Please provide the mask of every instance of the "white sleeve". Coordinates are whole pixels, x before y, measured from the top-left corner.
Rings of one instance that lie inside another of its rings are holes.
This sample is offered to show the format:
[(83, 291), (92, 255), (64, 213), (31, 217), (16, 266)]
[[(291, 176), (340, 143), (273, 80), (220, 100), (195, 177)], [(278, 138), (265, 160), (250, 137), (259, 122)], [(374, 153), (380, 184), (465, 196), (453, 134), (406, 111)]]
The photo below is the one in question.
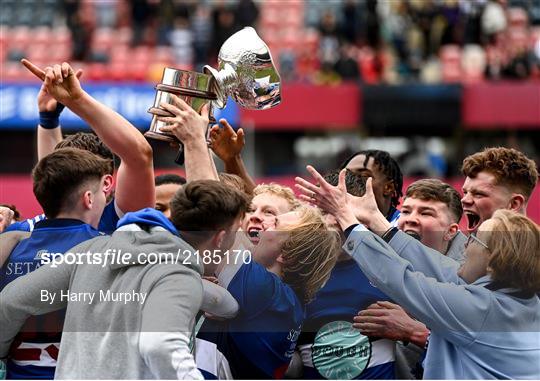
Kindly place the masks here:
[(237, 315), (239, 308), (237, 301), (234, 298), (226, 289), (207, 280), (203, 279), (202, 281), (203, 287), (203, 299), (201, 309), (203, 311), (219, 317), (228, 319), (233, 318)]

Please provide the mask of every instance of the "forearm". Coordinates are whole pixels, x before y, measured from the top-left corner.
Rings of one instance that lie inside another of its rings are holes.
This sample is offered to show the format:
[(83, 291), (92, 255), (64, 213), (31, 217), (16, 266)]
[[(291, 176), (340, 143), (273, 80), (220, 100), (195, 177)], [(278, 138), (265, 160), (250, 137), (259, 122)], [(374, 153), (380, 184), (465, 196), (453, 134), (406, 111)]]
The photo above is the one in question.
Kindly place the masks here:
[(45, 156), (52, 153), (57, 144), (62, 141), (62, 132), (60, 126), (56, 127), (58, 128), (48, 129), (44, 128), (38, 125), (37, 134), (37, 146), (38, 160), (41, 160)]
[(2, 267), (9, 257), (14, 248), (17, 246), (20, 241), (30, 236), (30, 232), (16, 231), (6, 232), (0, 235), (0, 268)]
[(232, 318), (237, 315), (239, 307), (237, 302), (226, 289), (207, 280), (202, 279), (203, 291), (203, 300), (201, 310), (222, 318)]
[[(27, 318), (33, 315), (39, 315), (58, 310), (66, 307), (68, 303), (60, 298), (60, 292), (68, 290), (71, 270), (74, 266), (70, 265), (66, 265), (62, 263), (55, 268), (48, 266), (43, 266), (32, 272), (15, 280), (6, 286), (0, 294), (0, 327), (2, 327), (0, 338), (0, 359), (6, 356), (12, 341), (19, 331), (25, 322)], [(54, 299), (47, 297), (47, 301), (42, 299), (45, 293), (49, 296), (56, 295)]]
[(208, 147), (207, 146), (207, 151), (209, 156), (212, 169), (212, 171), (215, 177), (219, 179), (219, 175), (217, 169), (215, 165), (214, 156), (212, 150)]
[(133, 165), (139, 163), (146, 164), (152, 157), (152, 151), (150, 146), (142, 134), (129, 122), (119, 114), (110, 108), (102, 104), (85, 92), (83, 92), (82, 96), (75, 100), (67, 102), (66, 106), (87, 122), (102, 141), (123, 161), (128, 162)]
[(185, 158), (186, 179), (190, 181), (207, 179), (212, 180), (219, 180), (216, 173), (214, 172), (212, 163), (206, 142), (203, 137), (199, 139), (195, 139), (184, 142)]
[(224, 162), (225, 168), (225, 172), (237, 175), (243, 179), (246, 184), (249, 193), (251, 194), (256, 186), (255, 182), (253, 180), (247, 171), (244, 164), (242, 157), (238, 155)]

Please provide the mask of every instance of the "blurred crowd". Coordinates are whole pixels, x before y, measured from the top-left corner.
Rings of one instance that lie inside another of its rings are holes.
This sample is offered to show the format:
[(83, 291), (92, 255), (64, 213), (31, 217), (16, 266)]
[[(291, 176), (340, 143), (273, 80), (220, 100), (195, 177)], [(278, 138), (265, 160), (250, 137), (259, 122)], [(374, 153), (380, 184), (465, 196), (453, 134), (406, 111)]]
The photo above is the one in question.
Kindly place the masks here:
[(540, 78), (540, 2), (532, 0), (345, 0), (325, 2), (316, 0), (297, 1), (209, 0), (204, 1), (186, 0), (81, 1), (77, 0), (17, 1), (6, 0), (2, 3), (3, 11), (0, 42), (3, 51), (0, 61), (7, 61), (6, 70), (23, 56), (46, 64), (47, 44), (35, 45), (39, 42), (51, 42), (58, 46), (54, 60), (79, 61), (91, 66), (89, 79), (119, 79), (154, 80), (164, 65), (172, 65), (190, 70), (199, 70), (203, 65), (215, 63), (219, 48), (230, 35), (245, 26), (254, 26), (269, 46), (284, 78), (290, 80), (324, 83), (335, 83), (345, 80), (360, 80), (366, 83), (401, 83), (415, 81), (430, 83), (512, 79)]

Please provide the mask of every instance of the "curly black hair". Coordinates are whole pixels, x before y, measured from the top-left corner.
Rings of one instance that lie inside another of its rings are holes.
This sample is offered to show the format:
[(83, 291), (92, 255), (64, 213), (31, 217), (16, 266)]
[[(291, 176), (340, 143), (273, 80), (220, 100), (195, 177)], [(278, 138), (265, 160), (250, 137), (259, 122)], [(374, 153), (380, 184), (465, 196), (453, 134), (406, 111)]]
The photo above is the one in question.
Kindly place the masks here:
[(381, 170), (386, 177), (391, 180), (394, 185), (395, 192), (391, 200), (391, 205), (395, 208), (399, 205), (399, 201), (403, 194), (402, 192), (403, 182), (403, 175), (398, 164), (390, 155), (387, 151), (377, 150), (362, 150), (353, 154), (341, 164), (340, 169), (342, 169), (346, 167), (352, 159), (359, 155), (365, 155), (364, 167), (366, 166), (370, 158), (373, 158), (374, 162)]

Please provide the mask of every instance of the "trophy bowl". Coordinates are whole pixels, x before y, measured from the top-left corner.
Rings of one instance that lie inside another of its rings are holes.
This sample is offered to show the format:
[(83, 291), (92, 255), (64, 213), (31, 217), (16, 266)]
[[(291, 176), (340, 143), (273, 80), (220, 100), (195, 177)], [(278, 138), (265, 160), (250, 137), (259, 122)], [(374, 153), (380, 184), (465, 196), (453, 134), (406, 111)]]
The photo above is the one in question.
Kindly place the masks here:
[(213, 116), (213, 107), (224, 108), (229, 97), (244, 108), (254, 110), (265, 110), (276, 106), (281, 102), (280, 81), (280, 76), (274, 64), (269, 48), (252, 27), (245, 27), (228, 38), (222, 46), (218, 56), (218, 69), (207, 65), (203, 68), (204, 73), (168, 68), (164, 69), (161, 83), (156, 86), (156, 95), (153, 107), (148, 110), (153, 116), (150, 128), (144, 135), (150, 138), (172, 142), (178, 140), (172, 134), (164, 133), (159, 130), (166, 124), (157, 120), (157, 116), (173, 116), (159, 106), (162, 102), (171, 103), (171, 93), (179, 96), (199, 114), (204, 104), (210, 103), (209, 118), (211, 123), (215, 123)]

